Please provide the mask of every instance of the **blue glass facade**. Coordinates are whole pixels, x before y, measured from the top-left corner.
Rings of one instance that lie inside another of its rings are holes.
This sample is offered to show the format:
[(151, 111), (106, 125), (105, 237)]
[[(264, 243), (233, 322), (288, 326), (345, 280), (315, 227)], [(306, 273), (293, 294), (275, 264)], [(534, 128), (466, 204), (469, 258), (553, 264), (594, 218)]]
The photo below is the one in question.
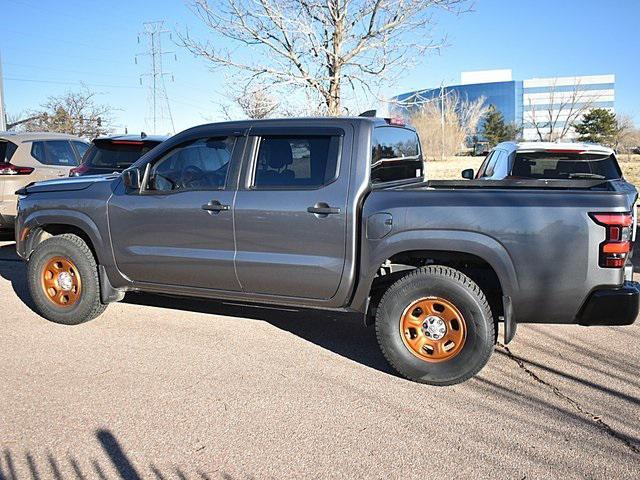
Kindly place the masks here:
[[(502, 82), (496, 82), (449, 86), (443, 87), (444, 94), (453, 91), (462, 99), (467, 99), (473, 101), (481, 97), (485, 97), (485, 105), (494, 105), (504, 116), (505, 122), (510, 123), (522, 124), (523, 117), (522, 104), (523, 85), (521, 81), (504, 81)], [(437, 88), (405, 93), (398, 96), (397, 101), (410, 104), (413, 99), (428, 100), (438, 98), (441, 94), (441, 89)]]

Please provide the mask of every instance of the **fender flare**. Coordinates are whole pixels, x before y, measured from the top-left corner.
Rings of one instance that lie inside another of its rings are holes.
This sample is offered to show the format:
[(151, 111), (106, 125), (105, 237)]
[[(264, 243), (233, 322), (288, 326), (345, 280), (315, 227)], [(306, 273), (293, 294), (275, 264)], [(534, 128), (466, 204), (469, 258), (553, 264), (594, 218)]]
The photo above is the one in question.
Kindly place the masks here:
[(366, 312), (370, 290), (379, 267), (388, 259), (400, 253), (420, 250), (472, 254), (487, 262), (493, 269), (498, 277), (504, 295), (513, 298), (514, 292), (518, 291), (518, 278), (514, 264), (506, 248), (494, 238), (481, 233), (461, 230), (411, 230), (402, 232), (386, 237), (379, 241), (370, 241), (364, 245), (358, 284), (351, 303), (351, 308), (360, 312)]
[[(47, 225), (66, 225), (74, 227), (84, 232), (92, 243), (93, 250), (97, 258), (97, 262), (102, 265), (112, 265), (112, 261), (109, 248), (104, 243), (98, 227), (90, 217), (82, 212), (70, 210), (60, 210), (47, 209), (35, 211), (28, 216), (23, 223), (22, 228), (29, 228), (30, 232)], [(26, 244), (24, 250), (24, 254), (28, 259), (34, 248), (33, 242), (37, 239), (31, 232), (26, 240)]]

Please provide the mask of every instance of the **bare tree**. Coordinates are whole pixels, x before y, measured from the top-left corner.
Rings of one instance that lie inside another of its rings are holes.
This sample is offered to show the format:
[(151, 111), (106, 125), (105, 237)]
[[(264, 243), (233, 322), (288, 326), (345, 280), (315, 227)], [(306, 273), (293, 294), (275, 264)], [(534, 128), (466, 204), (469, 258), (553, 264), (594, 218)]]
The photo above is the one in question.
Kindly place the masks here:
[(244, 88), (240, 94), (235, 97), (235, 101), (246, 117), (253, 119), (261, 119), (266, 118), (273, 114), (279, 107), (279, 103), (273, 96), (269, 94), (265, 88), (258, 88), (250, 89)]
[[(346, 90), (352, 94), (358, 91), (371, 91), (401, 69), (405, 70), (428, 50), (440, 48), (444, 42), (432, 39), (433, 13), (438, 9), (459, 13), (465, 9), (468, 0), (189, 0), (191, 9), (211, 32), (211, 38), (205, 41), (192, 38), (188, 32), (181, 35), (182, 44), (193, 53), (210, 61), (213, 66), (232, 70), (237, 78), (246, 88), (257, 82), (276, 89), (278, 93), (307, 90), (318, 106), (328, 115), (340, 115), (345, 109)], [(234, 48), (230, 50), (217, 46), (230, 41)]]
[(29, 117), (23, 122), (23, 128), (27, 131), (41, 131), (66, 133), (82, 137), (91, 138), (111, 132), (111, 126), (113, 110), (110, 106), (97, 104), (95, 100), (96, 93), (84, 88), (74, 92), (70, 91), (58, 97), (51, 97), (43, 104), (39, 110), (29, 112)]
[(452, 91), (447, 94), (423, 103), (411, 117), (411, 123), (417, 130), (421, 138), (423, 151), (426, 158), (443, 158), (452, 156), (460, 152), (468, 139), (477, 133), (478, 125), (487, 110), (484, 97), (472, 101), (460, 98), (461, 97)]
[(580, 83), (576, 81), (570, 92), (560, 92), (555, 79), (549, 90), (549, 95), (542, 108), (529, 98), (530, 118), (540, 141), (555, 141), (565, 138), (570, 131), (585, 113), (591, 109), (597, 100), (590, 92), (580, 88)]
[(630, 156), (634, 149), (640, 148), (640, 129), (637, 129), (631, 116), (624, 114), (616, 114), (616, 121), (617, 125), (613, 148), (621, 153), (626, 153)]

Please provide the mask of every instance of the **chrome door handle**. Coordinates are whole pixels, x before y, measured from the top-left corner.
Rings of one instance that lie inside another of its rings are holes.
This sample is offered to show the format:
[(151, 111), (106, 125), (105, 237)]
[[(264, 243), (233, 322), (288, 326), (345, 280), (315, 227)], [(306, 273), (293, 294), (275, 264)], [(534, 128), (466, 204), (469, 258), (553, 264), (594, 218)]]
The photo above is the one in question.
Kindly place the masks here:
[(210, 212), (217, 213), (224, 211), (230, 210), (230, 205), (221, 204), (220, 202), (216, 200), (212, 200), (207, 204), (202, 205), (202, 209)]
[(334, 214), (340, 214), (341, 210), (339, 207), (331, 207), (326, 203), (322, 202), (318, 202), (313, 206), (307, 208), (307, 212), (320, 216), (326, 217), (327, 215)]

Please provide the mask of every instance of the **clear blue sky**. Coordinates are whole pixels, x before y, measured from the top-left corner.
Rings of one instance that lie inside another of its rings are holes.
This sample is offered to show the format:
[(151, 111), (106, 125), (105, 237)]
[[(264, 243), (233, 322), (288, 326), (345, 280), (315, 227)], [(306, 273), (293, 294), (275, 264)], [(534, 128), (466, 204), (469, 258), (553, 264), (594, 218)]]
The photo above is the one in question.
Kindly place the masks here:
[[(461, 16), (437, 15), (437, 33), (446, 33), (450, 46), (437, 55), (424, 57), (415, 69), (398, 78), (388, 95), (446, 83), (458, 82), (460, 71), (500, 68), (511, 68), (516, 79), (545, 76), (582, 75), (612, 73), (616, 74), (616, 110), (631, 115), (640, 124), (640, 0), (476, 0), (473, 12)], [(1, 0), (0, 52), (4, 67), (6, 106), (10, 114), (36, 108), (49, 97), (76, 88), (81, 81), (99, 94), (98, 101), (116, 106), (116, 127), (122, 131), (126, 125), (130, 132), (150, 129), (147, 90), (139, 84), (139, 76), (146, 71), (145, 58), (134, 64), (135, 54), (144, 50), (144, 45), (136, 42), (145, 21), (165, 20), (168, 30), (182, 29), (187, 25), (197, 33), (203, 31), (182, 0), (129, 1), (43, 0)], [(224, 86), (220, 73), (211, 73), (203, 60), (194, 58), (165, 38), (164, 49), (177, 52), (177, 62), (169, 55), (164, 68), (173, 73), (175, 82), (166, 82), (176, 130), (221, 118), (218, 105), (223, 100)]]

